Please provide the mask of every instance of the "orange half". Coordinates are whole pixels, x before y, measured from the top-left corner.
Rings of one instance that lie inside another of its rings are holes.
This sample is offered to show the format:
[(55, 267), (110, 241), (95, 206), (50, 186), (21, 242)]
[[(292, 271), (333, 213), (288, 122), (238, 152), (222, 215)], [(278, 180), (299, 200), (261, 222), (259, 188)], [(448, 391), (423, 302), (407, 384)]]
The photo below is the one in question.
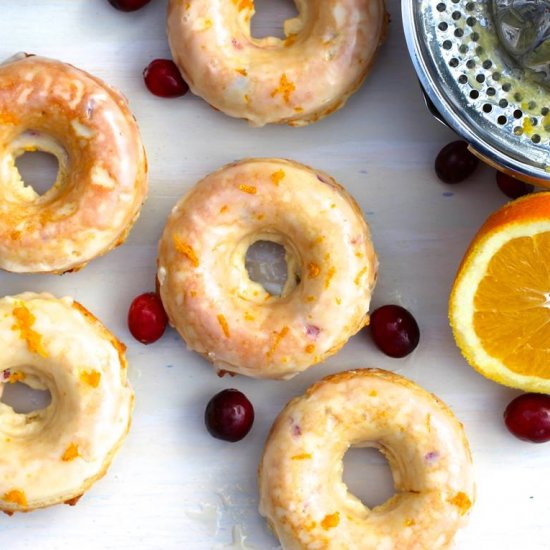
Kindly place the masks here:
[(529, 391), (550, 393), (550, 192), (534, 194), (510, 203), (490, 216), (474, 238), (458, 270), (450, 297), (449, 316), (455, 339), (466, 360), (483, 375), (502, 384)]

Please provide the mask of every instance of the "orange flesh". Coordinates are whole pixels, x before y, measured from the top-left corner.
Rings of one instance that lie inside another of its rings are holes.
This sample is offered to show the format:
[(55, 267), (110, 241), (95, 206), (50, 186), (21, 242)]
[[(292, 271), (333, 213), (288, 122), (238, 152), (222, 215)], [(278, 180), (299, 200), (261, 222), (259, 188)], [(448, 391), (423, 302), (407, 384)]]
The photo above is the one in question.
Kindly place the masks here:
[(486, 274), (478, 286), (474, 301), (474, 329), (488, 354), (496, 358), (512, 371), (519, 374), (550, 379), (550, 296), (550, 265), (545, 264), (545, 258), (550, 246), (550, 231), (529, 237), (516, 238), (505, 243), (489, 262)]

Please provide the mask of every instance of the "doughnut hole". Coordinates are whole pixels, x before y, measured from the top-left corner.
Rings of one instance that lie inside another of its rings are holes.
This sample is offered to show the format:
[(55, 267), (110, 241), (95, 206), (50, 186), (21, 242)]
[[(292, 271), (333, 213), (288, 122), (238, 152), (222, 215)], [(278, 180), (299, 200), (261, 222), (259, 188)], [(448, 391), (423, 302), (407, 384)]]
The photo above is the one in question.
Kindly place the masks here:
[(27, 414), (44, 409), (49, 406), (52, 400), (51, 392), (47, 389), (35, 389), (24, 383), (19, 381), (14, 383), (4, 383), (0, 392), (0, 402), (12, 408), (15, 413), (20, 414)]
[(385, 456), (376, 447), (351, 447), (344, 456), (343, 463), (343, 474), (342, 478), (349, 491), (370, 509), (383, 504), (395, 494), (394, 480), (390, 466)]
[(19, 155), (15, 160), (15, 165), (25, 186), (30, 186), (37, 194), (41, 196), (51, 189), (58, 178), (59, 172), (59, 162), (56, 156), (47, 152), (43, 152), (39, 151), (26, 151)]
[(283, 0), (278, 2), (274, 2), (270, 0), (254, 0), (254, 7), (256, 12), (251, 21), (251, 33), (254, 38), (275, 37), (283, 39), (287, 37), (289, 33), (285, 33), (285, 25), (286, 21), (296, 18), (298, 14), (295, 3), (291, 0)]
[(258, 283), (272, 296), (281, 296), (288, 278), (288, 266), (286, 260), (286, 250), (284, 246), (276, 242), (264, 240), (255, 241), (248, 249), (245, 258), (245, 263), (246, 269), (251, 280)]

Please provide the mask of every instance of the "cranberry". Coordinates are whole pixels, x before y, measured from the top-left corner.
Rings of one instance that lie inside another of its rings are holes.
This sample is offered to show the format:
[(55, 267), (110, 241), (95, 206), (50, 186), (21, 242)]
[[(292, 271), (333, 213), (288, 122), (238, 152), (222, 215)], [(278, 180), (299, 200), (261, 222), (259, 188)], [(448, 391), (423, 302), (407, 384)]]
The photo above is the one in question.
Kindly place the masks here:
[(463, 141), (454, 141), (445, 146), (438, 154), (435, 161), (435, 172), (441, 181), (451, 184), (458, 183), (468, 178), (475, 170), (479, 163), (478, 158), (469, 151), (467, 142)]
[(379, 308), (373, 312), (370, 318), (370, 324), (371, 334), (375, 344), (382, 352), (391, 357), (398, 358), (404, 357), (412, 352), (417, 346), (419, 342), (419, 328), (416, 321), (409, 311), (402, 307), (397, 305), (386, 305)]
[(507, 427), (511, 433), (520, 439), (537, 443), (542, 443), (550, 440), (550, 396), (541, 394), (531, 393), (526, 393), (512, 400), (505, 410), (504, 415), (504, 420)]
[(140, 9), (150, 2), (150, 0), (108, 0), (111, 5), (120, 11), (129, 12), (135, 11)]
[(185, 95), (189, 89), (187, 84), (183, 79), (177, 67), (173, 61), (168, 59), (156, 59), (147, 66), (143, 73), (145, 83), (150, 92), (157, 96), (167, 98), (179, 97)]
[(499, 188), (506, 196), (512, 199), (516, 199), (534, 191), (534, 186), (501, 172), (497, 171), (496, 176), (496, 181)]
[(254, 410), (252, 405), (245, 395), (236, 389), (226, 389), (215, 395), (209, 402), (205, 411), (205, 423), (209, 432), (213, 437), (224, 440), (233, 442), (241, 440), (247, 435), (251, 428), (254, 420)]
[(159, 296), (155, 293), (149, 292), (136, 297), (131, 303), (128, 314), (128, 326), (131, 333), (137, 340), (145, 344), (149, 344), (158, 340), (163, 334), (166, 328), (168, 319)]

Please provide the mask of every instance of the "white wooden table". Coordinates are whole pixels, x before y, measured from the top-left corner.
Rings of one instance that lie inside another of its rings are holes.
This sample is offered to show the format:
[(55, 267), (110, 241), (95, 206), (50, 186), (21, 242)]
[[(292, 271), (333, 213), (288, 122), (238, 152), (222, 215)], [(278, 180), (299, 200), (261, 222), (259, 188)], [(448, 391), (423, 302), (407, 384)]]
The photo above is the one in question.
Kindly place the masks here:
[[(487, 381), (467, 366), (456, 348), (447, 321), (447, 295), (464, 248), (486, 216), (507, 200), (495, 186), (493, 170), (483, 167), (470, 182), (449, 187), (436, 180), (431, 166), (438, 150), (454, 136), (427, 113), (404, 45), (398, 0), (387, 2), (393, 19), (388, 37), (371, 76), (343, 110), (323, 121), (303, 129), (285, 127), (249, 128), (245, 123), (225, 117), (191, 94), (179, 100), (158, 100), (145, 90), (140, 73), (152, 58), (169, 56), (164, 27), (166, 0), (155, 0), (140, 12), (126, 14), (113, 10), (106, 0), (0, 0), (0, 59), (22, 50), (62, 59), (97, 75), (126, 93), (138, 120), (148, 152), (150, 171), (150, 196), (127, 244), (78, 273), (59, 277), (0, 274), (1, 295), (33, 290), (77, 297), (128, 345), (131, 380), (137, 395), (132, 431), (108, 474), (74, 507), (60, 506), (30, 514), (0, 517), (0, 548), (13, 550), (170, 549), (252, 548), (270, 550), (279, 546), (257, 513), (256, 467), (267, 431), (284, 403), (323, 375), (354, 367), (375, 366), (400, 372), (445, 399), (466, 426), (477, 470), (478, 498), (468, 526), (457, 539), (457, 549), (550, 549), (550, 446), (525, 444), (508, 435), (501, 420), (503, 408), (517, 392)], [(329, 172), (356, 196), (372, 228), (382, 268), (372, 305), (399, 303), (413, 311), (421, 328), (421, 343), (412, 357), (394, 361), (377, 351), (366, 334), (357, 334), (337, 356), (288, 382), (257, 381), (240, 377), (219, 379), (206, 361), (188, 351), (172, 329), (159, 343), (147, 347), (134, 342), (126, 327), (127, 307), (134, 296), (153, 287), (156, 247), (166, 216), (177, 199), (201, 177), (231, 160), (254, 156), (289, 157)], [(204, 406), (212, 395), (225, 387), (237, 387), (248, 395), (256, 407), (256, 422), (249, 437), (232, 445), (212, 438), (203, 427)], [(354, 450), (346, 458), (346, 477), (353, 491), (371, 505), (391, 494), (389, 469), (376, 451)], [(290, 4), (256, 0), (261, 10), (258, 26), (271, 30), (282, 12), (291, 13)]]

